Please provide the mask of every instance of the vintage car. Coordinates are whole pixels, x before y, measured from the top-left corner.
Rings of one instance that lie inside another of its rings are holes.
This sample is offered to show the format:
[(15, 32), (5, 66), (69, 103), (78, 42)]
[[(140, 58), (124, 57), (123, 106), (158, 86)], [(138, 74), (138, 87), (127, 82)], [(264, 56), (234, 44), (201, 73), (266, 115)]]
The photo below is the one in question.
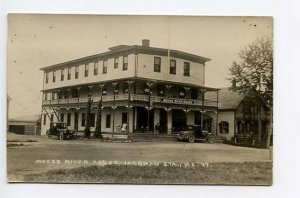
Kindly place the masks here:
[(206, 141), (209, 143), (213, 143), (214, 139), (214, 138), (213, 134), (207, 131), (203, 130), (201, 132), (201, 126), (197, 125), (188, 125), (184, 127), (183, 128), (177, 135), (177, 140), (180, 141), (187, 141), (192, 143), (193, 142), (197, 140), (200, 141)]
[(67, 124), (63, 122), (51, 122), (50, 124), (50, 128), (51, 129), (47, 130), (46, 134), (50, 139), (53, 136), (59, 137), (57, 138), (61, 140), (68, 139), (73, 139), (75, 136), (76, 135), (75, 132), (67, 129)]

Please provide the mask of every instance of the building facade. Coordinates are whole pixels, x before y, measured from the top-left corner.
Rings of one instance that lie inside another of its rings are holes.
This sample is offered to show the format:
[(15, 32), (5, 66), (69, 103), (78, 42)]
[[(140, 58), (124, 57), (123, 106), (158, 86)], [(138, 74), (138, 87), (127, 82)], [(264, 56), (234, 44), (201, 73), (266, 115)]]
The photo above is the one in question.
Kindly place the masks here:
[(107, 52), (41, 68), (44, 73), (42, 111), (42, 136), (46, 133), (51, 121), (59, 121), (66, 122), (69, 128), (79, 131), (83, 131), (86, 123), (86, 108), (89, 97), (92, 99), (91, 131), (95, 130), (99, 101), (101, 108), (101, 131), (105, 133), (119, 133), (122, 125), (126, 122), (126, 129), (127, 133), (137, 132), (174, 133), (182, 126), (186, 124), (197, 124), (210, 129), (210, 122), (205, 119), (203, 112), (212, 111), (217, 113), (218, 101), (212, 100), (205, 100), (205, 93), (210, 92), (217, 94), (218, 89), (205, 87), (205, 63), (211, 59), (179, 51), (150, 47), (150, 41), (145, 39), (141, 46), (135, 45), (121, 45), (109, 48)]
[(34, 115), (22, 116), (14, 118), (8, 120), (8, 132), (11, 132), (24, 135), (41, 135), (41, 116), (40, 114)]
[[(235, 138), (249, 137), (260, 140), (266, 140), (268, 131), (270, 126), (270, 111), (263, 102), (259, 101), (251, 93), (243, 94), (233, 91), (228, 88), (223, 88), (219, 90), (218, 97), (218, 101), (222, 104), (218, 110), (217, 116), (208, 112), (208, 113), (213, 119), (217, 121), (217, 132), (218, 136), (226, 138), (228, 140)], [(206, 98), (211, 100), (215, 98), (214, 94), (208, 93), (206, 96)]]

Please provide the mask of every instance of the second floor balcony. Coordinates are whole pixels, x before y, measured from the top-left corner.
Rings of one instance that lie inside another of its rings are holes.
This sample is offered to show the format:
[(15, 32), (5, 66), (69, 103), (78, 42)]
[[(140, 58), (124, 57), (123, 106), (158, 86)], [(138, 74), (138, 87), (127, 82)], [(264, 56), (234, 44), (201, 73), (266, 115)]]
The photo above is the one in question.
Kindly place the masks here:
[[(202, 106), (213, 107), (219, 107), (222, 105), (216, 101), (209, 100), (205, 100), (203, 101), (198, 99), (180, 98), (167, 97), (163, 96), (159, 96), (140, 94), (117, 94), (115, 95), (103, 95), (102, 98), (102, 102), (105, 103), (113, 104), (115, 102), (121, 102), (121, 101), (134, 103), (135, 102), (144, 102), (146, 106), (147, 105), (159, 104), (164, 105), (175, 105), (196, 106)], [(76, 98), (53, 99), (51, 100), (43, 100), (43, 105), (45, 106), (58, 105), (80, 105), (84, 104), (88, 102), (88, 97), (78, 97)], [(94, 103), (98, 103), (101, 98), (101, 96), (92, 96), (91, 98)]]

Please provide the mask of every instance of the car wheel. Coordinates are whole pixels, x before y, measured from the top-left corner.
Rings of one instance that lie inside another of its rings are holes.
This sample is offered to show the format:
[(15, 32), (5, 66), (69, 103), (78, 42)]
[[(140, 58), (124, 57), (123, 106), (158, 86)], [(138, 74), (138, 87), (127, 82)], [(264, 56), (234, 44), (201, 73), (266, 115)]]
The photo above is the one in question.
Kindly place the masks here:
[(51, 136), (49, 131), (48, 130), (46, 133), (46, 135), (50, 140)]
[(188, 140), (191, 144), (192, 143), (195, 141), (195, 136), (194, 135), (190, 135), (188, 138)]
[(208, 143), (212, 144), (214, 141), (214, 137), (211, 135), (210, 134), (207, 138)]
[(62, 131), (59, 135), (59, 139), (62, 140), (64, 139), (64, 136)]

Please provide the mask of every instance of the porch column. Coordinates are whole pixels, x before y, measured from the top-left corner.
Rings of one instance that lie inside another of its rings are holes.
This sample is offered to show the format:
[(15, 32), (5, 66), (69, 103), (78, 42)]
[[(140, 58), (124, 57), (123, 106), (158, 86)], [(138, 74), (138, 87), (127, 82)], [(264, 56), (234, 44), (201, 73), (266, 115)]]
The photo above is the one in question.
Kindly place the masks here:
[(133, 107), (133, 116), (134, 114), (133, 118), (134, 116), (133, 120), (134, 124), (133, 131), (136, 131), (137, 125), (137, 107)]
[(205, 95), (205, 90), (203, 89), (201, 90), (202, 94), (202, 100), (201, 98), (202, 102), (201, 111), (200, 110), (201, 114), (201, 132), (203, 130), (204, 126), (204, 116), (205, 110), (204, 112), (204, 107), (205, 103), (204, 105)]
[(131, 110), (130, 112), (131, 108), (130, 100), (131, 94), (131, 83), (132, 85), (133, 81), (127, 81), (128, 85), (128, 104), (127, 119), (127, 133), (131, 132), (130, 131), (130, 114)]
[(78, 92), (78, 102), (79, 104), (80, 93), (80, 89), (82, 88), (78, 87), (76, 88)]
[(159, 127), (161, 125), (160, 120), (160, 109), (158, 108), (154, 108), (154, 128), (153, 126), (154, 130), (154, 133), (158, 133), (160, 132), (156, 131), (155, 127), (158, 122)]
[(100, 97), (98, 107), (99, 108), (98, 110), (99, 114), (98, 115), (96, 115), (100, 117), (98, 118), (100, 123), (98, 127), (99, 127), (99, 130), (102, 134), (102, 108), (103, 110), (102, 102), (103, 90), (104, 84), (99, 84), (100, 90)]
[(115, 97), (116, 85), (119, 83), (115, 82), (113, 84), (112, 82), (113, 88), (113, 107), (112, 105), (113, 111), (113, 121), (112, 126), (113, 124), (112, 129), (112, 138), (114, 138), (115, 126), (115, 111), (116, 107), (115, 102)]
[(148, 98), (148, 107), (145, 108), (148, 110), (147, 123), (147, 131), (149, 134), (150, 128), (150, 110), (152, 109), (151, 94), (151, 88), (153, 84), (154, 83), (149, 82), (145, 83), (147, 84), (149, 89)]
[(217, 105), (216, 118), (216, 127), (215, 125), (216, 128), (215, 135), (218, 136), (218, 115), (219, 101), (219, 91), (217, 91)]
[(168, 109), (167, 112), (167, 134), (171, 134), (172, 132), (172, 126), (173, 128), (172, 123), (172, 109)]

